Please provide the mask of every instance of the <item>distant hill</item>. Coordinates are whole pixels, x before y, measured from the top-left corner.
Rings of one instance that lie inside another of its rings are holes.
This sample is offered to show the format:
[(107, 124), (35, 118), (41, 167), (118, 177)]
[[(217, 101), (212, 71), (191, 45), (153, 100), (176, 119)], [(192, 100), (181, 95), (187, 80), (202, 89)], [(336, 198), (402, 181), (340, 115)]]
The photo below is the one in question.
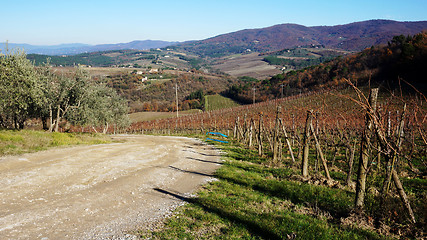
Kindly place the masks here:
[(320, 45), (329, 48), (334, 48), (349, 51), (360, 51), (373, 45), (384, 44), (394, 36), (399, 35), (413, 35), (427, 29), (427, 21), (413, 22), (400, 22), (388, 20), (371, 20), (366, 21), (334, 26), (322, 26), (310, 27), (294, 24), (284, 24), (258, 29), (249, 29), (221, 35), (211, 38), (199, 41), (188, 42), (180, 44), (174, 47), (175, 49), (182, 50), (203, 56), (217, 57), (250, 51), (264, 52), (281, 50), (287, 48), (291, 48), (299, 46)]
[[(78, 44), (64, 44), (48, 46), (39, 46), (27, 44), (22, 44), (8, 43), (8, 49), (14, 49), (18, 48), (20, 49), (24, 49), (27, 54), (59, 55), (74, 55), (82, 53), (86, 53), (103, 51), (122, 50), (129, 49), (142, 50), (146, 50), (154, 48), (161, 48), (174, 45), (180, 42), (175, 42), (152, 40), (145, 40), (141, 41), (133, 41), (128, 43), (108, 44), (92, 45), (76, 43)], [(6, 43), (0, 43), (0, 50), (5, 53)]]
[(427, 50), (427, 32), (423, 32), (412, 36), (399, 35), (390, 39), (387, 45), (371, 47), (360, 52), (336, 58), (328, 62), (300, 70), (279, 74), (267, 80), (260, 81), (255, 86), (251, 81), (245, 84), (235, 85), (228, 90), (228, 96), (242, 102), (250, 103), (252, 100), (252, 87), (257, 87), (258, 101), (264, 101), (268, 99), (274, 99), (282, 95), (282, 86), (284, 96), (294, 95), (302, 92), (323, 90), (347, 87), (349, 81), (358, 86), (379, 86), (385, 89), (393, 91), (414, 92), (413, 86), (422, 94), (427, 94), (427, 82), (422, 76), (426, 76)]

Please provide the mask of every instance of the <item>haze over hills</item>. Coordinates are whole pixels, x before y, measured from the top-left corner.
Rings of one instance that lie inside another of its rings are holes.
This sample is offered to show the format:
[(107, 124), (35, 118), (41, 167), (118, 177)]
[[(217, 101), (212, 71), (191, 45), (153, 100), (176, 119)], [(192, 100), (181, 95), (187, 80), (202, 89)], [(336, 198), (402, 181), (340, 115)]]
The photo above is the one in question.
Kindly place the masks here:
[(393, 36), (400, 35), (413, 35), (427, 29), (427, 21), (413, 22), (400, 22), (388, 20), (370, 20), (368, 21), (358, 22), (342, 25), (308, 27), (296, 24), (282, 24), (260, 29), (249, 29), (221, 35), (211, 38), (199, 41), (189, 42), (178, 45), (174, 48), (205, 56), (218, 57), (248, 51), (264, 52), (281, 50), (287, 48), (291, 48), (299, 46), (316, 45), (321, 45), (328, 48), (342, 49), (348, 51), (359, 51), (370, 46), (387, 43)]
[[(72, 55), (89, 52), (107, 51), (116, 50), (134, 49), (139, 50), (146, 50), (154, 48), (161, 48), (174, 45), (180, 42), (174, 42), (155, 40), (144, 40), (142, 41), (133, 41), (128, 43), (108, 44), (91, 45), (78, 43), (74, 44), (64, 44), (48, 46), (41, 46), (26, 44), (22, 44), (8, 43), (8, 48), (13, 49), (17, 48), (20, 49), (24, 49), (27, 54), (33, 54), (56, 55)], [(6, 43), (0, 43), (0, 50), (4, 53), (6, 47)]]

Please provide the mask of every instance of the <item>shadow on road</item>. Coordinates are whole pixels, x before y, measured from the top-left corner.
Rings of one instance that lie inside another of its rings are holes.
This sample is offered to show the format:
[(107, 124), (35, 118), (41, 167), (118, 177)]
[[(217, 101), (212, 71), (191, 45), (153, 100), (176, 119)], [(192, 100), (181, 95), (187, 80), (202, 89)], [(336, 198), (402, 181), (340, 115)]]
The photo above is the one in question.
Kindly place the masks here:
[(179, 171), (187, 173), (195, 174), (198, 175), (210, 177), (214, 177), (215, 176), (211, 174), (207, 174), (193, 171), (184, 170), (176, 167), (170, 166), (169, 167), (169, 168)]
[(212, 161), (200, 159), (189, 157), (186, 158), (188, 159), (198, 161), (206, 163), (210, 163), (222, 165), (223, 163), (215, 161)]
[(163, 189), (158, 188), (154, 188), (152, 189), (163, 194), (169, 195), (180, 200), (187, 202), (193, 202), (191, 198), (188, 198), (180, 195)]

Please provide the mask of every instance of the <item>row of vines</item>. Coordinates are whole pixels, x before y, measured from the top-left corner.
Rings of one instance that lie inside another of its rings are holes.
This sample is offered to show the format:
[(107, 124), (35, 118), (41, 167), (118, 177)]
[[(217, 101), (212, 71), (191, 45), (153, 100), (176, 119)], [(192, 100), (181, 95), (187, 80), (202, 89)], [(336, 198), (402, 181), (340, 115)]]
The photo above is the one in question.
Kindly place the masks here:
[[(133, 133), (164, 134), (204, 134), (209, 131), (215, 131), (228, 135), (231, 139), (269, 159), (267, 165), (275, 167), (289, 167), (297, 169), (301, 174), (295, 178), (302, 181), (341, 188), (355, 192), (354, 209), (359, 213), (366, 211), (365, 200), (374, 198), (377, 206), (370, 209), (371, 213), (381, 219), (393, 219), (397, 222), (415, 226), (422, 226), (427, 223), (423, 214), (426, 210), (425, 203), (427, 199), (425, 186), (416, 186), (416, 179), (425, 179), (426, 175), (427, 137), (427, 113), (426, 100), (422, 94), (410, 97), (397, 96), (390, 92), (378, 93), (378, 89), (360, 90), (353, 86), (344, 91), (336, 92), (323, 92), (309, 93), (260, 103), (172, 118), (135, 123), (129, 131)], [(396, 208), (402, 211), (396, 216)]]

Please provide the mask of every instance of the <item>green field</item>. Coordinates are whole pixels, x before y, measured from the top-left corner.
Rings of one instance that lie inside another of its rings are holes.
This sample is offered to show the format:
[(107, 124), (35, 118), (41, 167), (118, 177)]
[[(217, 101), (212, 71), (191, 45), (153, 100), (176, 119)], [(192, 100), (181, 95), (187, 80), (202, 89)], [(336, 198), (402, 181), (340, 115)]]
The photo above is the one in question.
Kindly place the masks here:
[(234, 106), (239, 106), (240, 104), (233, 100), (229, 98), (227, 98), (217, 94), (218, 95), (211, 95), (205, 96), (205, 100), (206, 110), (209, 111), (227, 108), (236, 107)]

